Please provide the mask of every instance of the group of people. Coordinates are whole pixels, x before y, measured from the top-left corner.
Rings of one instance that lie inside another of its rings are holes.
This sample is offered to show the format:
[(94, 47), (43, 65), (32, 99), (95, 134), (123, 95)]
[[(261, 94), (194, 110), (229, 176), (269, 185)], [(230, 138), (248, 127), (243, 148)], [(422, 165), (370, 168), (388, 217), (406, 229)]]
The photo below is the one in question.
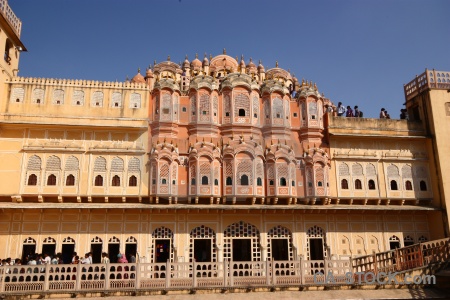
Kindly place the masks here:
[(346, 117), (363, 117), (363, 112), (359, 110), (359, 108), (358, 106), (354, 106), (354, 109), (350, 108), (352, 107), (350, 106), (345, 107), (342, 103), (343, 102), (338, 102), (337, 112), (337, 116)]

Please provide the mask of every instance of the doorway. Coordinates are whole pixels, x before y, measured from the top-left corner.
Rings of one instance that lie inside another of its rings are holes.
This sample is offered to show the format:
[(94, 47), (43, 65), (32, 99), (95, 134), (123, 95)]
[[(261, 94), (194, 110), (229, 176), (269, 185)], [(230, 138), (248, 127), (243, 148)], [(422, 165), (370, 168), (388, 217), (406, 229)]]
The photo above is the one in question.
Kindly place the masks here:
[(34, 244), (24, 244), (22, 250), (22, 262), (25, 262), (27, 257), (33, 256), (36, 252), (36, 245)]
[(389, 242), (390, 246), (390, 250), (394, 250), (398, 248), (400, 248), (400, 242), (398, 241), (392, 241), (392, 240)]
[(72, 258), (75, 248), (75, 244), (63, 244), (62, 247), (62, 259), (64, 264), (71, 264), (72, 262)]
[(289, 256), (288, 239), (273, 239), (271, 240), (272, 260), (277, 261), (289, 260)]
[(161, 263), (166, 262), (170, 259), (171, 247), (171, 240), (169, 239), (156, 239), (155, 242), (155, 262), (157, 263)]
[(108, 252), (109, 258), (111, 263), (117, 263), (118, 259), (118, 257), (117, 257), (120, 252), (120, 244), (115, 244), (117, 243), (111, 244), (112, 243), (108, 244)]
[(194, 239), (194, 258), (196, 262), (211, 262), (211, 250), (212, 246), (211, 239)]
[(48, 254), (51, 258), (54, 254), (55, 255), (56, 248), (56, 244), (43, 244), (42, 247), (42, 253), (43, 255)]
[(134, 255), (136, 258), (137, 248), (137, 244), (135, 243), (127, 243), (129, 244), (125, 244), (125, 254), (128, 262), (131, 262), (131, 255)]
[(252, 243), (252, 239), (233, 239), (232, 242), (232, 257), (233, 261), (251, 261), (252, 259), (252, 249), (251, 245)]
[(91, 248), (92, 256), (93, 263), (99, 263), (101, 262), (102, 244), (91, 244)]
[(324, 250), (323, 239), (321, 238), (309, 238), (309, 242), (310, 260), (324, 260)]

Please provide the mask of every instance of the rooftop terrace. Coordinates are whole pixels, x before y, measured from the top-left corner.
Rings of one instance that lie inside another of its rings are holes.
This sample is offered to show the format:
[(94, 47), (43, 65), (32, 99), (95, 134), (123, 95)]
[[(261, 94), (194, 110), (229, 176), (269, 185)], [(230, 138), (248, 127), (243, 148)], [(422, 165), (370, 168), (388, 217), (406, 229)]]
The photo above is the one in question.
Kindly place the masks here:
[(404, 85), (404, 91), (406, 102), (422, 92), (428, 89), (450, 89), (450, 72), (431, 70), (425, 69), (425, 72), (419, 75), (416, 75), (416, 78)]

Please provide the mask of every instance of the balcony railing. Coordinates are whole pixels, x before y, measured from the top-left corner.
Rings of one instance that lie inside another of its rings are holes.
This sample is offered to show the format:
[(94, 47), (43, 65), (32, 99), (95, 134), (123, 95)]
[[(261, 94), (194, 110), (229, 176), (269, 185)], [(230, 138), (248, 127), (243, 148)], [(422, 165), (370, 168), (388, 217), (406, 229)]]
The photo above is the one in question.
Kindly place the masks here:
[(436, 89), (450, 89), (450, 72), (431, 70), (426, 69), (425, 72), (418, 76), (414, 79), (408, 83), (404, 85), (404, 92), (406, 101), (411, 99), (423, 91), (431, 88)]
[(17, 35), (20, 38), (22, 22), (21, 21), (15, 14), (10, 7), (7, 0), (0, 0), (0, 11), (1, 13), (5, 18), (11, 26), (13, 30)]

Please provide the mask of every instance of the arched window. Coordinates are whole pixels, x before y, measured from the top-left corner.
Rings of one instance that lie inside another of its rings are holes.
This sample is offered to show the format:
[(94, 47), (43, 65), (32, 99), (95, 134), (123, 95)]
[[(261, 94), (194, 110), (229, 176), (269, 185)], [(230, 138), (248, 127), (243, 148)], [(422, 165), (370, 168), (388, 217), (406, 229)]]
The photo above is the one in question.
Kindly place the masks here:
[(95, 182), (94, 185), (97, 186), (103, 186), (103, 177), (101, 175), (97, 175), (95, 178)]
[(196, 185), (196, 181), (195, 178), (192, 178), (191, 181), (191, 185)]
[(287, 185), (286, 180), (284, 177), (281, 177), (280, 180), (280, 186), (286, 186)]
[(355, 181), (355, 189), (362, 189), (362, 185), (361, 180), (357, 179)]
[(161, 184), (167, 184), (167, 181), (164, 177), (161, 181)]
[(120, 177), (118, 175), (114, 175), (116, 176), (113, 176), (112, 181), (112, 186), (120, 186)]
[(261, 177), (258, 177), (257, 180), (257, 186), (262, 186), (262, 181)]
[(201, 181), (202, 185), (208, 185), (208, 176), (202, 176), (202, 177)]
[(67, 176), (66, 181), (66, 186), (74, 186), (75, 184), (75, 177), (71, 174)]
[(341, 188), (344, 189), (348, 189), (348, 181), (346, 179), (342, 179), (341, 184)]
[(5, 45), (4, 59), (9, 65), (11, 60), (10, 54), (10, 50), (13, 46), (12, 42), (8, 39), (7, 38)]
[(28, 185), (33, 186), (37, 185), (37, 176), (35, 174), (31, 174), (28, 178)]
[(137, 186), (137, 180), (136, 176), (132, 175), (129, 179), (129, 186)]
[(427, 186), (426, 182), (422, 180), (421, 182), (420, 180), (420, 191), (427, 191)]
[(246, 113), (245, 115), (245, 110), (243, 109), (239, 109), (238, 114), (240, 116), (245, 117)]
[(226, 184), (227, 186), (232, 185), (232, 178), (231, 177), (227, 177), (226, 180)]
[[(322, 187), (323, 185), (322, 181), (318, 181), (317, 185), (318, 187)], [(294, 180), (292, 185), (294, 186), (295, 184)]]
[(272, 186), (274, 185), (274, 180), (269, 180), (269, 185)]
[(55, 186), (56, 184), (56, 176), (53, 174), (52, 174), (48, 176), (47, 183), (48, 186)]
[[(322, 182), (320, 180), (318, 184), (320, 185), (318, 186), (322, 186)], [(292, 186), (295, 186), (295, 181), (292, 181)]]
[(241, 176), (241, 185), (245, 186), (248, 185), (249, 185), (249, 180), (248, 176), (244, 174), (244, 175)]
[(217, 186), (219, 185), (218, 180), (219, 179), (214, 179), (214, 185)]
[(405, 183), (405, 190), (412, 190), (413, 188), (412, 189), (412, 185), (411, 181), (407, 180)]
[(391, 190), (398, 190), (398, 186), (396, 181), (395, 180), (391, 180), (390, 184)]
[(369, 190), (375, 190), (375, 184), (374, 180), (369, 180), (368, 182), (368, 186)]

